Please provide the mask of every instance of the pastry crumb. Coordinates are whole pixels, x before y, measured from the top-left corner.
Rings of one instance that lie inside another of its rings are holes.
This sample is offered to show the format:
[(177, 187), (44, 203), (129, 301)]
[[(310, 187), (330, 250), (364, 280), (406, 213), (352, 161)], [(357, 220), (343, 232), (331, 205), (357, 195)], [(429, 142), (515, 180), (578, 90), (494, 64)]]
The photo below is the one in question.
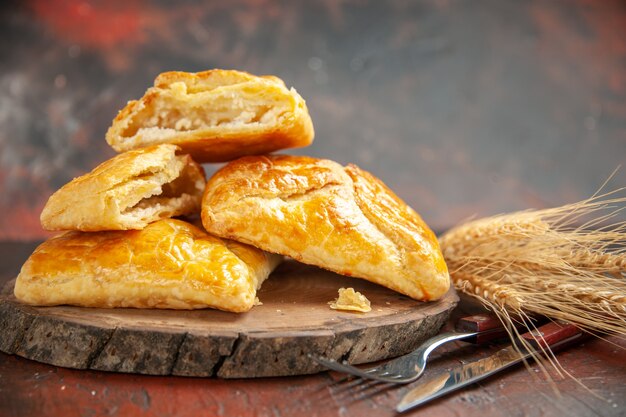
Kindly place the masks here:
[(340, 288), (338, 291), (338, 298), (328, 303), (331, 309), (352, 311), (367, 312), (371, 311), (371, 305), (369, 300), (362, 294), (356, 291), (352, 288)]
[(254, 306), (259, 306), (264, 304), (258, 299), (260, 298), (256, 297), (255, 297), (254, 304)]

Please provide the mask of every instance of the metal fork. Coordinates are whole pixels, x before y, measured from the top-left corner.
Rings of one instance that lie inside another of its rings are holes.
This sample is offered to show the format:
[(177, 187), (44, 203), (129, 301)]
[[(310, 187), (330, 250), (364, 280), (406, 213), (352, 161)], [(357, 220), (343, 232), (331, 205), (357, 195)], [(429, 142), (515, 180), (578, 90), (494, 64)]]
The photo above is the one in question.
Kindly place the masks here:
[(367, 368), (358, 368), (347, 363), (321, 357), (311, 356), (314, 361), (330, 369), (367, 379), (390, 383), (409, 383), (419, 378), (424, 372), (430, 353), (438, 347), (449, 342), (459, 340), (465, 340), (477, 343), (486, 343), (507, 335), (506, 331), (498, 319), (489, 315), (476, 315), (461, 319), (457, 328), (465, 329), (474, 327), (475, 331), (454, 331), (442, 333), (427, 340), (414, 351), (379, 365)]

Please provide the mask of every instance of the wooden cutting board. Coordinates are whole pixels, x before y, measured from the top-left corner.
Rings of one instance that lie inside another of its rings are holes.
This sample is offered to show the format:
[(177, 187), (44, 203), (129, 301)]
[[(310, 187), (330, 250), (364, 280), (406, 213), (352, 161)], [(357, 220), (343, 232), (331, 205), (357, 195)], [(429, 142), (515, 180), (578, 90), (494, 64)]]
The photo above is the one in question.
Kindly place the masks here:
[[(4, 288), (0, 297), (0, 350), (34, 360), (63, 367), (159, 375), (214, 376), (226, 378), (278, 376), (315, 373), (324, 370), (309, 358), (308, 354), (346, 360), (352, 363), (364, 363), (400, 355), (408, 352), (441, 329), (459, 300), (453, 288), (439, 301), (427, 303), (419, 302), (367, 281), (342, 276), (313, 267), (290, 261), (280, 266), (257, 294), (263, 304), (255, 307), (248, 313), (239, 314), (207, 309), (191, 311), (127, 309), (97, 309), (66, 306), (50, 307), (31, 307), (20, 304), (13, 296), (14, 280)], [(329, 309), (328, 302), (336, 298), (339, 287), (351, 287), (367, 296), (373, 305), (370, 313), (343, 312)]]

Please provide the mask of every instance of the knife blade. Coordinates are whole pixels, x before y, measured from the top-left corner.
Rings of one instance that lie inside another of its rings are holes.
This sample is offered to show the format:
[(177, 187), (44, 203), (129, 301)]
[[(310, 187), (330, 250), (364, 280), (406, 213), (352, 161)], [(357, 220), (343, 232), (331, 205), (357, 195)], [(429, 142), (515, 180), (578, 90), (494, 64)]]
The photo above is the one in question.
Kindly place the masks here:
[[(449, 371), (441, 373), (428, 379), (408, 391), (396, 407), (396, 411), (403, 412), (421, 405), (459, 389), (479, 381), (532, 357), (532, 352), (511, 344), (488, 357), (456, 367)], [(526, 333), (520, 337), (527, 341), (536, 351), (548, 347), (553, 350), (574, 342), (583, 337), (584, 333), (574, 325), (554, 322), (550, 322), (534, 331)]]

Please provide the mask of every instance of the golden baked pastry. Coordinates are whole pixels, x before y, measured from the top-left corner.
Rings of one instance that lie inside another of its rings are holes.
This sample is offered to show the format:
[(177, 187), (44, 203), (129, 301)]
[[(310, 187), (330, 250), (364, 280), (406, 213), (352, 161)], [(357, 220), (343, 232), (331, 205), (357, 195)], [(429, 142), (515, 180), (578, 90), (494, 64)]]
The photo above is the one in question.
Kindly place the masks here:
[(419, 215), (402, 201), (377, 178), (353, 165), (343, 167), (333, 161), (304, 157), (284, 156), (254, 156), (241, 158), (224, 166), (208, 180), (202, 204), (202, 222), (209, 233), (247, 243), (273, 253), (286, 255), (304, 263), (315, 265), (349, 276), (364, 278), (419, 300), (434, 300), (445, 294), (450, 284), (447, 268), (436, 237)]
[(210, 307), (233, 312), (246, 312), (254, 305), (257, 290), (280, 260), (280, 256), (268, 254), (247, 245), (217, 238), (190, 224), (177, 219), (164, 219), (150, 224), (143, 230), (96, 232), (69, 231), (50, 239), (39, 246), (24, 264), (15, 284), (15, 297), (24, 303), (43, 306), (66, 304), (89, 307), (111, 308), (116, 307), (194, 309)]
[(91, 231), (141, 229), (151, 222), (163, 218), (189, 214), (199, 211), (202, 193), (206, 182), (203, 169), (187, 155), (176, 155), (178, 149), (175, 145), (163, 144), (120, 154), (96, 167), (93, 171), (75, 179), (64, 186), (50, 197), (41, 214), (41, 223), (46, 230), (74, 230)]
[(371, 303), (364, 295), (350, 287), (346, 288), (341, 287), (338, 291), (338, 298), (328, 303), (331, 309), (337, 310), (362, 312), (365, 313), (371, 311)]
[(175, 72), (162, 73), (156, 79), (153, 87), (149, 88), (140, 100), (132, 101), (117, 115), (106, 135), (107, 142), (118, 152), (161, 143), (174, 143), (199, 162), (220, 162), (232, 160), (240, 156), (269, 153), (280, 149), (307, 146), (312, 142), (314, 135), (313, 125), (304, 100), (294, 89), (288, 89), (282, 80), (273, 76), (258, 77), (241, 71), (215, 69), (197, 73)]

